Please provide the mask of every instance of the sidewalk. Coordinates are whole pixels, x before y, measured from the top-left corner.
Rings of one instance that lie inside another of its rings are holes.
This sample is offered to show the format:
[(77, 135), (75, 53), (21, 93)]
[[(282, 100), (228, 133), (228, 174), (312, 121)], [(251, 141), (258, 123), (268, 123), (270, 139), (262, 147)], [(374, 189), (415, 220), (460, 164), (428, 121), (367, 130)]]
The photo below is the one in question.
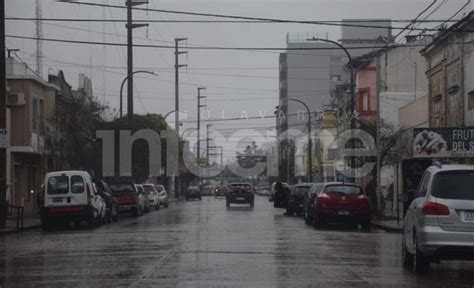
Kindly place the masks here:
[[(23, 227), (23, 231), (25, 231), (37, 229), (41, 227), (40, 223), (40, 219), (37, 217), (29, 216), (25, 216), (27, 217), (24, 217)], [(0, 228), (0, 235), (2, 235), (14, 233), (21, 232), (21, 230), (17, 230), (16, 227), (16, 217), (9, 217), (6, 222), (6, 227), (4, 228)]]
[(401, 218), (397, 224), (397, 219), (382, 217), (382, 219), (373, 219), (372, 221), (372, 225), (377, 228), (380, 229), (384, 230), (387, 232), (398, 233), (402, 233), (403, 231), (403, 221)]

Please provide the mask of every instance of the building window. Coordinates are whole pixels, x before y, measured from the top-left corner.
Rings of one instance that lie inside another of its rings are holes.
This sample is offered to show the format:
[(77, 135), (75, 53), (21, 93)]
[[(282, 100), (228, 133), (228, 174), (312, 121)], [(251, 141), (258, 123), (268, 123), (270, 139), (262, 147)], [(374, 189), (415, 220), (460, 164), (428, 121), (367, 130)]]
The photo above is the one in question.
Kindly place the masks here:
[(472, 91), (468, 92), (468, 109), (470, 110), (474, 109), (474, 90), (470, 90)]
[(369, 112), (370, 110), (369, 92), (367, 91), (362, 91), (361, 93), (362, 111), (365, 112)]
[(331, 57), (331, 64), (341, 64), (342, 62), (342, 57)]
[(341, 81), (342, 79), (341, 75), (331, 75), (331, 81)]
[(32, 130), (36, 132), (39, 132), (40, 128), (40, 114), (39, 99), (36, 97), (32, 97)]

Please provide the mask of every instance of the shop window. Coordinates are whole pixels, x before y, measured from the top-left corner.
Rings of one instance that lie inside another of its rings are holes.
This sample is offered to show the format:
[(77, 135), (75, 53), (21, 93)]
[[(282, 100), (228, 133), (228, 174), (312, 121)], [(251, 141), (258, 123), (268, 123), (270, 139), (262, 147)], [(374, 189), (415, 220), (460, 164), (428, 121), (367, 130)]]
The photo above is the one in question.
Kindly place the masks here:
[(472, 90), (468, 92), (468, 109), (470, 110), (474, 109), (474, 90)]

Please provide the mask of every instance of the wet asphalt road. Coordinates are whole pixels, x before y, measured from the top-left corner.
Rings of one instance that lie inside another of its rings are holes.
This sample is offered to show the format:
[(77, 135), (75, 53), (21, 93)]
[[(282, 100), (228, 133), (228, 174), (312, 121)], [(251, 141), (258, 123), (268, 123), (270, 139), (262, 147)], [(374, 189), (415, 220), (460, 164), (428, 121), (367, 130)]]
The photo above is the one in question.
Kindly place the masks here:
[(402, 268), (400, 260), (400, 235), (376, 230), (369, 233), (334, 227), (322, 231), (306, 226), (300, 218), (283, 216), (283, 210), (273, 208), (266, 198), (257, 197), (254, 210), (243, 206), (226, 208), (224, 199), (209, 197), (199, 201), (192, 201), (172, 205), (167, 209), (149, 213), (140, 218), (124, 217), (117, 223), (90, 230), (62, 230), (45, 233), (38, 231), (26, 232), (22, 235), (0, 236), (0, 287), (220, 287), (224, 286), (239, 287), (474, 287), (474, 263), (456, 262), (434, 265), (431, 272), (423, 276), (416, 276)]

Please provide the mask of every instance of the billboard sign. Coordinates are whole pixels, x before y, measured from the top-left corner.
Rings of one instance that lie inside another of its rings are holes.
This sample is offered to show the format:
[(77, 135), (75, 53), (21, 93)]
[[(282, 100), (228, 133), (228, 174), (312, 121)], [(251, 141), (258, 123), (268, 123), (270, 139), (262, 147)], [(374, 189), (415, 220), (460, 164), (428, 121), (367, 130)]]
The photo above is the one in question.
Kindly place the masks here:
[(464, 127), (462, 128), (420, 128), (414, 129), (413, 153), (414, 158), (445, 158), (468, 157), (474, 157), (474, 128)]

